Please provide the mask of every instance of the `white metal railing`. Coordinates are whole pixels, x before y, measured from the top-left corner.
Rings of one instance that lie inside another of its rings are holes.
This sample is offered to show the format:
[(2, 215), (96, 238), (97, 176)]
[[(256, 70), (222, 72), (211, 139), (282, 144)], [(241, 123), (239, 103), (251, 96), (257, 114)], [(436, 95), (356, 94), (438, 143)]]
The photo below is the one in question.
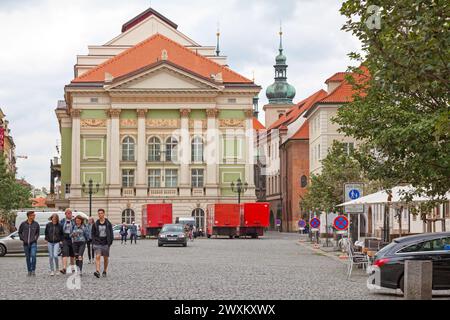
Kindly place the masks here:
[(178, 194), (178, 189), (176, 188), (150, 188), (149, 191), (148, 195), (151, 197), (154, 196), (177, 196)]

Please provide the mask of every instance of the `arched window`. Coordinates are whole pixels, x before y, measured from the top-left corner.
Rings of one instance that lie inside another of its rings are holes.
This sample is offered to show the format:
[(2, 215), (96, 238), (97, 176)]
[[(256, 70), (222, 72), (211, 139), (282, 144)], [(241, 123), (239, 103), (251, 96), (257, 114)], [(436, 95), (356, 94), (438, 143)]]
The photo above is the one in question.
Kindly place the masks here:
[(171, 137), (166, 140), (166, 161), (170, 161), (174, 162), (177, 161), (177, 152), (178, 140), (173, 137)]
[(131, 137), (126, 137), (123, 139), (122, 146), (122, 161), (134, 161), (135, 159), (135, 142), (133, 138)]
[(202, 230), (206, 229), (204, 228), (205, 224), (205, 213), (203, 209), (199, 208), (193, 210), (192, 215), (195, 219), (196, 225), (197, 228), (201, 228)]
[(301, 188), (306, 188), (308, 184), (308, 180), (306, 176), (304, 175), (302, 176), (301, 177), (300, 182)]
[(122, 223), (131, 224), (134, 220), (135, 222), (135, 214), (134, 210), (130, 209), (125, 209), (122, 213)]
[(149, 146), (148, 157), (149, 162), (160, 162), (161, 160), (161, 143), (160, 139), (156, 137), (152, 137), (149, 141), (148, 146)]
[(192, 162), (203, 162), (203, 139), (200, 137), (195, 137), (192, 141), (191, 151), (192, 155)]

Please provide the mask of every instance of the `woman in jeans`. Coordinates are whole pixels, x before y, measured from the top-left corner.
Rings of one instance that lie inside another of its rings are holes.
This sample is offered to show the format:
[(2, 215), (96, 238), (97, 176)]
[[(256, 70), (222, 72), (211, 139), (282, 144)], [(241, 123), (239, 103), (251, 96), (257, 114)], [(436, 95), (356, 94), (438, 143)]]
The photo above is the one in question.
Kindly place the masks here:
[(50, 222), (46, 225), (45, 234), (45, 239), (48, 244), (49, 259), (50, 271), (50, 275), (53, 276), (55, 275), (55, 270), (59, 270), (58, 256), (60, 248), (60, 243), (63, 237), (63, 231), (61, 226), (59, 222), (59, 218), (58, 214), (53, 214), (50, 218)]
[(89, 264), (91, 264), (92, 263), (94, 258), (95, 258), (93, 245), (92, 244), (92, 227), (95, 222), (93, 217), (90, 217), (88, 221), (88, 223), (86, 227), (87, 229), (87, 234), (88, 236), (86, 244), (87, 244), (88, 256), (89, 260)]
[(83, 264), (83, 255), (86, 247), (86, 243), (88, 238), (88, 230), (84, 223), (84, 218), (80, 215), (75, 218), (75, 225), (71, 234), (73, 249), (76, 261), (76, 264), (81, 276)]

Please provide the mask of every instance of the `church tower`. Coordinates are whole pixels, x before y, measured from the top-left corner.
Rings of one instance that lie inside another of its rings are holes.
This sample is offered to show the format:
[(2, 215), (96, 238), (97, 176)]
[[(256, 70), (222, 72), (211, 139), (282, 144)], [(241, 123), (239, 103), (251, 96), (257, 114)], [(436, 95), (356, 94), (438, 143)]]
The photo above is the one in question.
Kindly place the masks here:
[(276, 59), (276, 64), (274, 65), (275, 71), (275, 82), (267, 88), (266, 93), (269, 103), (264, 106), (265, 116), (265, 125), (267, 129), (283, 114), (293, 107), (293, 100), (296, 94), (295, 88), (287, 82), (287, 69), (288, 65), (286, 63), (287, 59), (283, 52), (283, 44), (282, 39), (283, 33), (280, 28), (280, 40), (279, 53)]

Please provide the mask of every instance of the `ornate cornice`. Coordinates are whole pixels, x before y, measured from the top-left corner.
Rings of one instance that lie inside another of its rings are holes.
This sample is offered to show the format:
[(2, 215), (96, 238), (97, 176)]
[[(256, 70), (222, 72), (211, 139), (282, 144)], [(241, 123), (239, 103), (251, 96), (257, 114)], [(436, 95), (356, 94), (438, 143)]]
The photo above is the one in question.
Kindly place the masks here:
[(84, 119), (82, 120), (81, 121), (81, 127), (86, 127), (84, 128), (91, 127), (106, 127), (107, 124), (105, 119)]
[(217, 118), (217, 117), (219, 114), (219, 110), (217, 109), (207, 109), (206, 111), (207, 117), (212, 118)]
[(191, 110), (189, 109), (180, 109), (181, 118), (182, 117), (189, 117), (189, 115), (191, 112)]
[(216, 97), (176, 97), (172, 96), (162, 97), (141, 97), (137, 96), (129, 97), (122, 97), (116, 96), (111, 98), (112, 103), (216, 103)]
[(121, 111), (120, 109), (109, 109), (107, 112), (108, 116), (112, 118), (116, 118), (120, 117)]
[(230, 127), (234, 128), (239, 127), (244, 127), (244, 120), (238, 119), (220, 119), (219, 122), (219, 126), (222, 127)]

